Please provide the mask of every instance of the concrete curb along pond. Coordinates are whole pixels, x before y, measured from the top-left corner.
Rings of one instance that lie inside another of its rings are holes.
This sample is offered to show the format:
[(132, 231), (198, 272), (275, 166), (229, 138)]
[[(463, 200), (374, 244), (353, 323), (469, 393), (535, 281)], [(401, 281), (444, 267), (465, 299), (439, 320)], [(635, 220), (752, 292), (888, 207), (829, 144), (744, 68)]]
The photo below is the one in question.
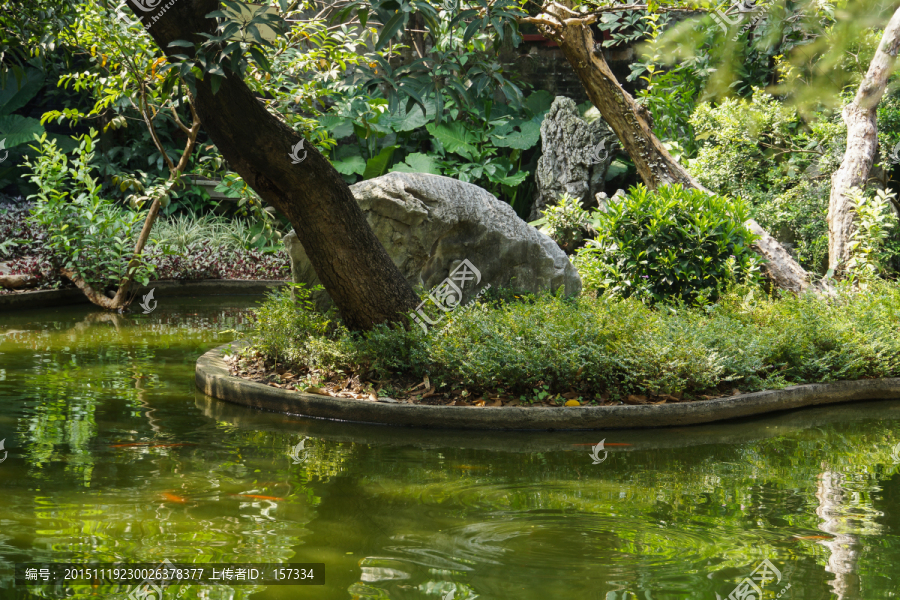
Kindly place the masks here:
[[(154, 288), (157, 301), (164, 296), (249, 295), (261, 295), (272, 289), (290, 283), (286, 280), (247, 280), (225, 279), (208, 279), (204, 280), (164, 280), (152, 281), (148, 286), (137, 286), (132, 290), (138, 300), (144, 295)], [(0, 311), (55, 307), (90, 303), (83, 292), (76, 288), (62, 288), (64, 289), (44, 290), (0, 295)]]
[(208, 396), (258, 409), (317, 418), (399, 426), (492, 430), (580, 430), (680, 426), (718, 421), (810, 406), (863, 400), (900, 398), (900, 378), (864, 380), (802, 385), (711, 400), (675, 404), (529, 408), (509, 407), (504, 408), (414, 405), (336, 398), (281, 389), (231, 376), (223, 357), (242, 343), (234, 342), (216, 348), (201, 356), (196, 365), (195, 376), (197, 388)]

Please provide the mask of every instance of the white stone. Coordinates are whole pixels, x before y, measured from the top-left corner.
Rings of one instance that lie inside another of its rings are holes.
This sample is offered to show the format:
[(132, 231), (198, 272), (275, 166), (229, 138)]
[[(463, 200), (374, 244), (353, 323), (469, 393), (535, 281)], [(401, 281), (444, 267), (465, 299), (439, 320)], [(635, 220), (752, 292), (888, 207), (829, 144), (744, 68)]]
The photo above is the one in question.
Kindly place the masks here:
[[(535, 292), (563, 288), (566, 295), (577, 295), (581, 290), (581, 280), (565, 253), (547, 236), (520, 219), (511, 207), (480, 187), (451, 178), (428, 174), (395, 172), (356, 184), (350, 188), (374, 232), (411, 286), (417, 290), (430, 290), (441, 282), (467, 258), (481, 274), (480, 283), (463, 288), (462, 304), (469, 301), (486, 285)], [(283, 237), (291, 258), (293, 281), (311, 286), (318, 285), (319, 281), (294, 231)], [(314, 299), (320, 308), (331, 304), (329, 298), (319, 295)]]

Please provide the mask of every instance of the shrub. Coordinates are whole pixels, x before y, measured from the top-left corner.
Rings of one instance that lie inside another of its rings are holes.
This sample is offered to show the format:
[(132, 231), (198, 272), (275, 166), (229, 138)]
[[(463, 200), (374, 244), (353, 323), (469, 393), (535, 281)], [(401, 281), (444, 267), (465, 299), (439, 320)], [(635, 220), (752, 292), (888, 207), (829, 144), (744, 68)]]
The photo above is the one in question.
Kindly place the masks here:
[(869, 280), (886, 272), (886, 266), (894, 256), (894, 248), (887, 248), (890, 231), (897, 225), (897, 217), (890, 204), (896, 193), (878, 189), (874, 197), (867, 196), (858, 188), (852, 188), (849, 192), (855, 205), (854, 211), (857, 217), (857, 225), (851, 236), (849, 247), (851, 255), (847, 268), (850, 273), (862, 280)]
[[(32, 213), (32, 222), (46, 230), (48, 239), (47, 243), (60, 267), (73, 270), (94, 287), (102, 289), (119, 284), (129, 268), (129, 263), (134, 255), (135, 233), (145, 218), (142, 213), (121, 208), (100, 196), (101, 185), (91, 175), (91, 162), (96, 131), (91, 130), (90, 134), (81, 136), (70, 165), (69, 159), (45, 133), (39, 140), (38, 155), (35, 161), (23, 163), (31, 170), (30, 181), (38, 186), (40, 192), (28, 198), (36, 200)], [(153, 267), (141, 259), (135, 268), (134, 280), (146, 285), (153, 273)]]
[(840, 163), (846, 142), (846, 129), (838, 111), (813, 113), (810, 121), (804, 121), (795, 109), (782, 104), (765, 92), (756, 89), (751, 100), (731, 98), (715, 106), (705, 103), (700, 105), (690, 119), (702, 144), (696, 159), (688, 162), (688, 169), (702, 185), (717, 193), (744, 198), (750, 205), (755, 219), (790, 250), (795, 259), (805, 268), (822, 273), (827, 269), (827, 225), (825, 219), (830, 189), (830, 175)]
[(718, 289), (730, 281), (758, 282), (761, 259), (749, 248), (754, 238), (742, 223), (748, 218), (748, 210), (742, 202), (696, 190), (686, 190), (680, 185), (664, 186), (653, 192), (642, 185), (632, 188), (620, 202), (610, 202), (605, 212), (594, 212), (594, 225), (599, 235), (579, 251), (575, 261), (587, 290), (595, 290), (655, 302), (671, 299), (692, 303), (704, 303), (716, 297)]
[(534, 226), (541, 226), (540, 230), (556, 242), (567, 254), (571, 254), (583, 244), (589, 221), (589, 213), (583, 209), (579, 200), (564, 192), (559, 198), (555, 204), (547, 208), (544, 212), (544, 216), (530, 224)]
[(346, 337), (347, 331), (339, 324), (335, 322), (333, 314), (323, 314), (315, 311), (310, 297), (313, 290), (307, 289), (301, 284), (290, 284), (285, 288), (271, 292), (266, 301), (255, 312), (255, 326), (249, 339), (255, 350), (278, 363), (291, 363), (302, 362), (307, 368), (332, 370), (346, 361), (340, 340)]
[(525, 302), (474, 304), (458, 309), (446, 326), (423, 333), (419, 328), (379, 327), (370, 332), (350, 334), (313, 309), (306, 292), (298, 294), (299, 303), (283, 293), (274, 295), (258, 312), (251, 350), (301, 372), (354, 370), (358, 374), (370, 371), (393, 388), (420, 382), (426, 373), (439, 389), (466, 389), (474, 394), (501, 389), (512, 395), (539, 389), (555, 394), (573, 391), (590, 399), (625, 399), (629, 395), (685, 394), (687, 398), (780, 387), (796, 384), (851, 379), (900, 376), (900, 285), (876, 280), (862, 292), (850, 285), (839, 286), (834, 297), (800, 296), (770, 297), (751, 286), (733, 285), (724, 290), (718, 302), (704, 307), (654, 308), (635, 299), (610, 296), (569, 298), (548, 294), (528, 296)]

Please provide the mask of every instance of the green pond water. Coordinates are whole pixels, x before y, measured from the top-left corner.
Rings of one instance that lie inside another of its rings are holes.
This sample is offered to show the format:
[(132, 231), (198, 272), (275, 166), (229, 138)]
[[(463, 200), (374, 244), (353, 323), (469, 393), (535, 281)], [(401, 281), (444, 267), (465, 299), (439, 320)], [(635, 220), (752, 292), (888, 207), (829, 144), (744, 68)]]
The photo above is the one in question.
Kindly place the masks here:
[[(779, 574), (762, 586), (764, 599), (883, 599), (900, 595), (900, 403), (888, 401), (820, 408), (716, 425), (640, 431), (494, 433), (414, 430), (321, 421), (254, 411), (207, 398), (194, 390), (194, 362), (202, 352), (240, 336), (256, 297), (160, 299), (154, 313), (119, 316), (101, 313), (88, 306), (0, 313), (0, 460), (0, 598), (125, 598), (128, 586), (98, 585), (27, 587), (14, 585), (12, 564), (31, 562), (82, 563), (325, 563), (324, 586), (169, 586), (164, 598), (252, 599), (544, 600), (705, 599), (728, 598), (767, 559)], [(591, 447), (603, 439), (608, 453), (595, 465)]]

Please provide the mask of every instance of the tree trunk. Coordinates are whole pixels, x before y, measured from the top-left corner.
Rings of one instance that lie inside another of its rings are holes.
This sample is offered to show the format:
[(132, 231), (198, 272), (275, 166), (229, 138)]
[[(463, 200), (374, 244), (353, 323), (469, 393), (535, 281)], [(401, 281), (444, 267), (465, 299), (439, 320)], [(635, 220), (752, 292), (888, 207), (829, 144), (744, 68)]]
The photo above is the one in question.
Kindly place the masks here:
[[(354, 330), (369, 329), (378, 323), (403, 320), (403, 313), (414, 308), (419, 300), (372, 231), (348, 187), (339, 174), (321, 154), (288, 126), (270, 113), (238, 76), (229, 72), (216, 94), (212, 94), (209, 79), (197, 82), (196, 107), (204, 128), (227, 161), (261, 197), (289, 219), (321, 282), (336, 304), (347, 327)], [(165, 12), (152, 11), (159, 18), (149, 26), (149, 33), (167, 55), (186, 52), (184, 47), (168, 48), (170, 42), (181, 39), (199, 43), (206, 40), (199, 33), (212, 33), (215, 21), (204, 16), (218, 8), (219, 0), (176, 0)], [(302, 143), (296, 156), (306, 156), (297, 165), (289, 154)], [(130, 0), (129, 5), (137, 16), (147, 15)]]
[[(651, 189), (668, 184), (681, 184), (685, 187), (708, 191), (693, 178), (668, 152), (652, 132), (646, 109), (636, 103), (631, 95), (621, 87), (605, 60), (600, 49), (596, 48), (590, 25), (596, 20), (596, 16), (584, 17), (555, 2), (546, 2), (540, 15), (521, 20), (536, 24), (543, 35), (553, 38), (557, 42), (582, 83), (591, 101), (615, 133), (632, 159), (643, 182)], [(764, 274), (779, 288), (800, 292), (810, 287), (810, 275), (791, 257), (789, 253), (754, 220), (750, 219), (744, 224), (760, 238), (754, 245), (754, 250), (766, 260), (763, 269)]]
[(829, 228), (829, 269), (838, 274), (845, 270), (851, 254), (849, 245), (854, 229), (854, 205), (848, 194), (851, 187), (865, 188), (874, 160), (877, 148), (876, 108), (884, 93), (888, 78), (892, 73), (900, 43), (900, 9), (897, 9), (885, 29), (879, 46), (871, 62), (867, 73), (853, 101), (843, 109), (842, 117), (847, 127), (847, 146), (841, 165), (833, 175), (827, 220)]

